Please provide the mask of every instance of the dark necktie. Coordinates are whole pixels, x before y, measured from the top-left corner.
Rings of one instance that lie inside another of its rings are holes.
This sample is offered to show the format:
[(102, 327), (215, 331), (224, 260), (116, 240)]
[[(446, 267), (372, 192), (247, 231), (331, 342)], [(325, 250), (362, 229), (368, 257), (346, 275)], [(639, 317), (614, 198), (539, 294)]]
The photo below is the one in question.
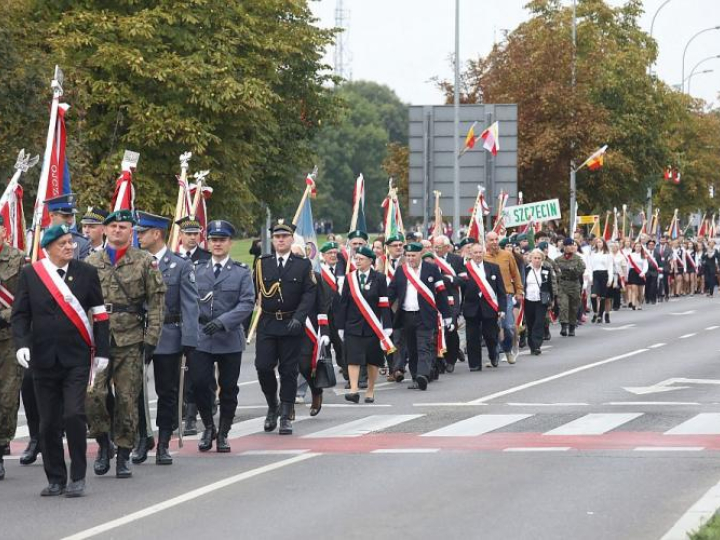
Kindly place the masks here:
[(190, 259), (192, 255), (191, 251), (187, 251), (186, 254), (186, 258), (189, 259)]
[(330, 267), (330, 272), (331, 272), (334, 277), (335, 275), (335, 269), (334, 267)]
[(279, 273), (282, 273), (284, 266), (283, 262), (284, 260), (281, 256), (278, 260), (278, 269)]
[(65, 270), (61, 269), (57, 269), (57, 271), (61, 278), (62, 279), (64, 280), (65, 272), (66, 274)]
[(363, 287), (364, 287), (366, 281), (366, 277), (364, 273), (361, 273), (360, 276), (360, 286)]
[(214, 274), (215, 278), (217, 278), (221, 272), (222, 266), (220, 263), (216, 263), (214, 266)]

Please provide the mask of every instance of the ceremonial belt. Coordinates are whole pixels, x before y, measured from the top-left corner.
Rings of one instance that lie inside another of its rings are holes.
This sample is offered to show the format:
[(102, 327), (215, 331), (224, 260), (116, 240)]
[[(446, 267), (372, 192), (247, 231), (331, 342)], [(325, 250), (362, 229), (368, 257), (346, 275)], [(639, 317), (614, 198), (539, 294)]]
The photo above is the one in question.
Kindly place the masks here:
[(164, 317), (164, 324), (178, 324), (182, 323), (182, 313), (166, 313)]
[(128, 304), (106, 303), (105, 306), (106, 311), (108, 314), (119, 313), (128, 313), (143, 314), (145, 313), (145, 309), (143, 304)]
[(285, 312), (281, 311), (269, 311), (261, 308), (262, 313), (265, 314), (274, 316), (275, 319), (279, 321), (286, 320), (292, 317), (295, 311), (289, 311)]
[(483, 296), (493, 310), (497, 313), (499, 312), (498, 298), (494, 290), (488, 282), (486, 277), (481, 275), (475, 268), (472, 261), (468, 261), (466, 264), (466, 268), (468, 269), (468, 273), (473, 279), (480, 290)]
[(321, 268), (321, 276), (334, 292), (337, 293), (338, 291), (338, 285), (335, 276), (331, 273), (327, 267), (323, 266)]
[[(419, 295), (423, 297), (426, 302), (437, 312), (438, 324), (438, 333), (436, 347), (438, 356), (443, 356), (447, 349), (445, 342), (444, 330), (442, 316), (438, 310), (433, 293), (429, 289), (421, 280), (418, 274), (416, 275), (414, 270), (406, 263), (403, 268), (408, 281), (416, 290)], [(440, 280), (436, 285), (437, 290), (444, 290), (444, 284)]]
[(361, 292), (359, 281), (357, 275), (357, 271), (352, 271), (346, 278), (349, 288), (350, 294), (355, 304), (366, 322), (379, 340), (381, 347), (386, 354), (392, 354), (396, 349), (390, 338), (386, 336), (381, 323), (377, 316)]
[(0, 284), (0, 305), (6, 308), (11, 308), (13, 304), (14, 300), (14, 295), (4, 286)]
[(637, 265), (632, 258), (631, 254), (630, 253), (627, 257), (629, 262), (640, 278), (641, 276), (642, 278), (642, 273), (640, 269)]

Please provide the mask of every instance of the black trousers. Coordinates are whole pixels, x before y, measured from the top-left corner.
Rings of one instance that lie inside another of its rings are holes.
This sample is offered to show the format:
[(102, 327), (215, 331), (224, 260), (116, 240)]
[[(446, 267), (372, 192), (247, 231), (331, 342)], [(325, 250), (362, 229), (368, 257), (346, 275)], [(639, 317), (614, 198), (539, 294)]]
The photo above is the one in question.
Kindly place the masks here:
[(43, 463), (48, 482), (66, 485), (68, 480), (66, 464), (64, 459), (63, 428), (66, 434), (71, 462), (70, 473), (70, 481), (84, 480), (86, 473), (86, 437), (87, 423), (85, 409), (85, 402), (90, 369), (89, 363), (85, 366), (66, 368), (57, 363), (50, 369), (32, 369), (32, 374), (40, 417), (39, 437), (43, 455)]
[(270, 399), (275, 399), (278, 394), (278, 383), (274, 373), (276, 367), (280, 377), (280, 401), (286, 403), (294, 403), (297, 390), (297, 381), (301, 351), (304, 335), (292, 336), (272, 336), (258, 332), (256, 346), (256, 355), (255, 364), (262, 392)]
[(525, 314), (527, 333), (527, 338), (529, 346), (531, 350), (539, 350), (543, 342), (544, 334), (545, 318), (548, 306), (539, 301), (530, 301), (525, 299)]
[(25, 370), (21, 388), (21, 395), (30, 437), (37, 438), (39, 433), (40, 416), (36, 399), (33, 378), (30, 370)]
[(482, 347), (481, 336), (487, 348), (490, 359), (496, 359), (498, 355), (497, 351), (499, 331), (498, 322), (497, 318), (480, 318), (482, 317), (470, 318), (466, 317), (466, 331), (467, 351), (468, 355), (467, 359), (469, 368), (482, 368)]
[(413, 379), (420, 375), (429, 378), (437, 357), (436, 328), (426, 328), (423, 324), (418, 312), (403, 312), (403, 337), (407, 352), (409, 363), (410, 372)]
[(238, 401), (237, 397), (239, 392), (238, 381), (241, 366), (242, 352), (215, 354), (196, 350), (192, 353), (189, 365), (189, 371), (194, 390), (196, 403), (200, 416), (204, 419), (212, 417), (212, 407), (215, 398), (212, 386), (215, 377), (214, 366), (217, 362), (220, 408), (220, 418), (226, 418), (233, 419), (237, 408)]
[[(152, 360), (153, 364), (155, 390), (158, 397), (157, 404), (156, 426), (161, 430), (174, 431), (178, 426), (178, 401), (180, 368), (182, 352), (174, 354), (164, 355), (154, 355)], [(145, 431), (144, 396), (142, 389), (139, 396), (138, 404), (140, 431), (141, 437)]]
[(457, 327), (451, 332), (445, 330), (445, 334), (446, 344), (447, 350), (444, 359), (446, 363), (454, 365), (457, 361), (459, 354), (460, 340)]
[(669, 299), (670, 294), (669, 281), (669, 272), (664, 272), (659, 279), (659, 295)]
[(654, 303), (657, 301), (658, 289), (658, 275), (654, 273), (648, 273), (646, 276), (645, 294), (645, 298), (646, 302), (650, 303)]

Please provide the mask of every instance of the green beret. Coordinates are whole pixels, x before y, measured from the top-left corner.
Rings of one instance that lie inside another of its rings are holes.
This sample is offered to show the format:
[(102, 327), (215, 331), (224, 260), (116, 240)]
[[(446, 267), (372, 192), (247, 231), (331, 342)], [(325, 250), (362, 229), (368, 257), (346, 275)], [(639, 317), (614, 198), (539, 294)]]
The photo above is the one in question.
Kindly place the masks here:
[(113, 212), (104, 220), (103, 224), (108, 225), (113, 222), (128, 222), (134, 225), (135, 223), (135, 219), (132, 210), (119, 210), (114, 212)]
[(542, 241), (544, 242), (539, 242), (536, 247), (542, 251), (546, 250), (549, 246), (548, 242)]
[(330, 250), (335, 249), (339, 249), (339, 246), (337, 242), (329, 241), (323, 244), (320, 249), (320, 253), (325, 253)]
[(367, 241), (369, 237), (367, 233), (363, 231), (359, 230), (349, 231), (347, 238), (348, 236), (348, 240), (351, 240), (357, 238), (361, 238)]
[(45, 231), (43, 235), (40, 243), (42, 248), (45, 248), (53, 242), (57, 240), (61, 237), (65, 235), (70, 233), (70, 229), (67, 225), (63, 224), (50, 227)]
[(499, 241), (499, 247), (504, 249), (510, 241), (506, 236)]
[(521, 233), (517, 235), (516, 240), (517, 242), (526, 241), (527, 241), (527, 236), (525, 233)]
[(462, 248), (466, 246), (466, 245), (478, 243), (477, 239), (476, 239), (472, 237), (464, 237), (457, 245), (458, 248)]
[(422, 255), (422, 259), (435, 259), (435, 254), (431, 252), (427, 252)]
[(374, 260), (376, 259), (376, 255), (375, 253), (370, 247), (366, 246), (360, 246), (356, 251), (356, 255), (361, 255), (370, 259)]
[(402, 233), (399, 233), (391, 235), (385, 240), (385, 245), (389, 245), (395, 242), (405, 242), (405, 238), (403, 234)]
[(413, 253), (418, 253), (423, 251), (423, 247), (421, 243), (417, 242), (411, 242), (413, 243), (406, 244), (404, 247), (404, 251)]

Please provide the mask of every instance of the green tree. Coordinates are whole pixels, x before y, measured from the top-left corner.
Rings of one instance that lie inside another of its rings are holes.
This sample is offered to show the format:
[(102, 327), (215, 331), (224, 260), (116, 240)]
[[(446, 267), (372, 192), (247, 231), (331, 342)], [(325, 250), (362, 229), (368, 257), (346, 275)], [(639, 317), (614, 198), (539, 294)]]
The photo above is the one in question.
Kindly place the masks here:
[(332, 219), (337, 232), (344, 231), (349, 224), (352, 210), (352, 191), (358, 174), (363, 173), (366, 193), (365, 209), (368, 226), (373, 231), (381, 220), (381, 203), (387, 192), (388, 173), (382, 167), (387, 154), (389, 143), (407, 144), (407, 108), (392, 90), (385, 86), (366, 81), (345, 82), (336, 89), (336, 97), (344, 103), (343, 113), (335, 124), (325, 126), (318, 137), (315, 146), (318, 158), (319, 170), (318, 198), (314, 208), (314, 217), (321, 219)]

